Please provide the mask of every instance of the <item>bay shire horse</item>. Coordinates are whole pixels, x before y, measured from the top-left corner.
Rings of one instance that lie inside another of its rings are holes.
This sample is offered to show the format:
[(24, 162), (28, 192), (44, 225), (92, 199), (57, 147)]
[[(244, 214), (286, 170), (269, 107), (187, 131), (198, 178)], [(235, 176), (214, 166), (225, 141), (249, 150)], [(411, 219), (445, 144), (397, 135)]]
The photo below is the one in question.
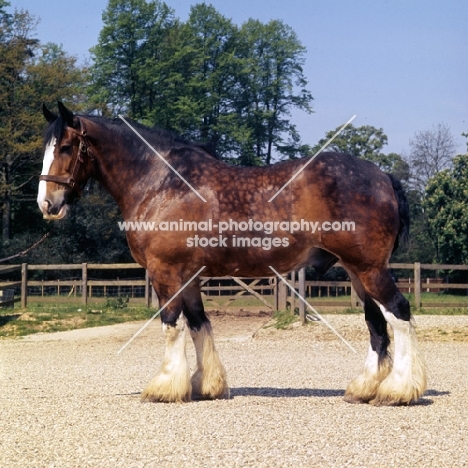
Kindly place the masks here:
[[(309, 264), (322, 274), (339, 261), (347, 271), (364, 307), (370, 340), (364, 371), (349, 384), (345, 393), (346, 402), (397, 405), (415, 403), (426, 390), (426, 369), (417, 349), (409, 303), (398, 290), (387, 268), (389, 257), (409, 228), (408, 204), (400, 183), (371, 163), (352, 156), (330, 152), (320, 154), (285, 188), (273, 200), (268, 202), (309, 159), (292, 160), (265, 167), (235, 167), (215, 158), (203, 145), (192, 143), (162, 130), (152, 130), (137, 124), (138, 135), (121, 120), (76, 115), (59, 102), (58, 115), (44, 107), (43, 112), (49, 124), (45, 136), (45, 152), (37, 202), (45, 219), (62, 219), (79, 195), (90, 177), (97, 179), (117, 202), (125, 221), (155, 223), (156, 229), (129, 229), (126, 234), (133, 258), (148, 272), (161, 306), (170, 302), (161, 314), (165, 351), (161, 368), (142, 393), (142, 401), (181, 402), (196, 398), (214, 399), (230, 397), (226, 374), (215, 347), (210, 322), (204, 311), (198, 277), (170, 301), (203, 265), (203, 276), (274, 277), (270, 265), (282, 275)], [(185, 349), (186, 331), (191, 334), (196, 351), (197, 369), (191, 377)], [(392, 361), (387, 322), (394, 330), (394, 352)], [(199, 227), (197, 234), (174, 228), (186, 224)], [(343, 220), (355, 229), (334, 230)]]

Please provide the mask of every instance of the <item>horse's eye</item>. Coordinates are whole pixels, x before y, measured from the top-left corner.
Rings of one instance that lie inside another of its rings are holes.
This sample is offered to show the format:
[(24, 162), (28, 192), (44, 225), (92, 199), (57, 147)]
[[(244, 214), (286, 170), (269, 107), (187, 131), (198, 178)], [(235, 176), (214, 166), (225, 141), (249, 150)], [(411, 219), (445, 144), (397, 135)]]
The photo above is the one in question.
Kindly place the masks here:
[(70, 145), (62, 145), (60, 149), (60, 153), (64, 153), (70, 155), (72, 152), (72, 146)]

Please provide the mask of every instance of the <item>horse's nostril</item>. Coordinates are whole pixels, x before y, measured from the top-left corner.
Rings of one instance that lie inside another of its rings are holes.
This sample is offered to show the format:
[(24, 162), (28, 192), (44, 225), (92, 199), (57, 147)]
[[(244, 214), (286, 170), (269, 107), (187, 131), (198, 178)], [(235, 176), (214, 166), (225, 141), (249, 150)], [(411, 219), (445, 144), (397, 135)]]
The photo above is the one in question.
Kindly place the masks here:
[(60, 211), (62, 205), (52, 203), (50, 200), (45, 200), (44, 203), (46, 210), (47, 214), (54, 216), (56, 216)]
[(58, 214), (60, 210), (61, 207), (59, 206), (50, 206), (50, 204), (49, 203), (48, 214), (49, 214), (54, 216)]

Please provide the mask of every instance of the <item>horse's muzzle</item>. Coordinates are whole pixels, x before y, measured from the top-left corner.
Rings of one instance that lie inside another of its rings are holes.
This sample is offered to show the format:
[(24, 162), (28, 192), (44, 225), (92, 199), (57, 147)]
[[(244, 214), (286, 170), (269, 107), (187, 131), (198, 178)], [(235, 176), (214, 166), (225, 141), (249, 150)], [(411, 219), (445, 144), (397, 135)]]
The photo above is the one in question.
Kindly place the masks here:
[(40, 200), (38, 198), (38, 204), (41, 211), (44, 219), (49, 219), (56, 220), (64, 218), (68, 214), (69, 206), (67, 202), (66, 195), (65, 191), (60, 190), (49, 193), (44, 199)]

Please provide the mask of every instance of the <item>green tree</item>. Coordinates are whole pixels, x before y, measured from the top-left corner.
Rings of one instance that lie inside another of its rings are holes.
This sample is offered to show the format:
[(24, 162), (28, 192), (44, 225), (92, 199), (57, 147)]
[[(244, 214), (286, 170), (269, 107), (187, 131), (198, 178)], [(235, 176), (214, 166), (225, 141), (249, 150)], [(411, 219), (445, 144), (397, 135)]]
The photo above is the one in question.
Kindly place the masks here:
[(7, 8), (11, 6), (11, 3), (5, 0), (0, 0), (0, 14), (2, 18), (2, 21), (6, 20), (7, 17), (12, 15), (9, 15), (6, 9)]
[(432, 240), (428, 225), (428, 216), (423, 208), (420, 194), (415, 190), (406, 188), (406, 194), (408, 199), (410, 212), (410, 233), (408, 241), (400, 245), (398, 249), (392, 256), (391, 262), (411, 263), (410, 262), (432, 263), (436, 257), (436, 253), (434, 244)]
[(103, 113), (113, 115), (124, 112), (146, 124), (155, 124), (177, 131), (190, 138), (210, 141), (216, 145), (220, 154), (235, 163), (254, 164), (270, 163), (274, 152), (294, 157), (300, 145), (297, 131), (288, 118), (293, 106), (310, 112), (310, 97), (302, 71), (304, 48), (291, 28), (278, 21), (273, 21), (265, 25), (253, 20), (239, 28), (209, 5), (199, 4), (192, 7), (188, 21), (184, 23), (174, 19), (173, 11), (162, 1), (129, 0), (110, 0), (104, 15), (104, 27), (100, 35), (98, 45), (92, 49), (94, 59), (90, 95), (95, 107)]
[(263, 25), (260, 21), (251, 19), (240, 28), (240, 42), (242, 47), (243, 67), (240, 77), (239, 96), (237, 103), (242, 104), (237, 110), (241, 122), (245, 122), (250, 130), (250, 152), (254, 159), (268, 164), (272, 162), (274, 151), (289, 157), (295, 157), (299, 154), (300, 140), (296, 127), (290, 121), (291, 109), (296, 108), (311, 113), (312, 94), (306, 89), (307, 81), (303, 73), (305, 49), (292, 28), (277, 19)]
[(430, 236), (434, 244), (436, 253), (434, 260), (438, 262), (458, 264), (466, 264), (468, 260), (468, 153), (454, 158), (452, 169), (439, 172), (429, 180), (426, 189), (425, 198), (423, 204), (427, 217)]
[[(166, 87), (174, 91), (164, 103), (163, 109), (157, 109), (150, 117), (152, 121), (178, 131), (188, 137), (210, 141), (219, 147), (220, 152), (225, 152), (226, 146), (222, 137), (229, 133), (232, 95), (232, 89), (235, 85), (237, 72), (235, 67), (236, 27), (211, 6), (200, 4), (192, 7), (188, 21), (172, 32), (171, 49), (165, 69), (172, 72), (167, 74)], [(164, 108), (171, 109), (170, 117), (161, 122), (161, 115), (164, 115)]]
[[(451, 167), (454, 151), (454, 142), (449, 130), (445, 125), (439, 124), (430, 130), (418, 132), (410, 142), (411, 150), (409, 158), (409, 176), (405, 180), (405, 185), (411, 209), (411, 221), (410, 241), (407, 247), (407, 261), (417, 261), (429, 263), (433, 261), (445, 261), (441, 256), (439, 231), (436, 227), (433, 216), (435, 212), (434, 204), (444, 191), (446, 174), (436, 177), (443, 170)], [(426, 186), (430, 180), (441, 182), (440, 188)], [(442, 213), (436, 216), (440, 222), (443, 217)], [(448, 238), (445, 235), (444, 246)], [(449, 222), (447, 229), (453, 224)], [(429, 192), (431, 197), (427, 198)]]
[(2, 231), (3, 247), (6, 247), (13, 231), (24, 232), (30, 229), (31, 219), (41, 220), (38, 213), (30, 217), (37, 190), (37, 179), (42, 159), (42, 140), (41, 136), (44, 123), (40, 110), (42, 101), (50, 102), (59, 98), (75, 101), (82, 95), (81, 86), (84, 82), (84, 71), (75, 66), (75, 59), (67, 56), (60, 47), (52, 44), (41, 45), (37, 39), (32, 38), (36, 23), (35, 19), (26, 11), (16, 11), (12, 14), (1, 13), (0, 9), (0, 166), (0, 201), (2, 212)]
[(164, 3), (157, 0), (148, 2), (144, 0), (110, 0), (103, 15), (104, 26), (100, 33), (98, 44), (90, 50), (94, 63), (91, 69), (92, 80), (89, 92), (92, 104), (104, 114), (128, 113), (130, 117), (137, 119), (145, 119), (158, 105), (165, 86), (164, 73), (160, 72), (164, 65), (167, 39), (171, 30), (176, 25), (172, 10)]
[[(16, 179), (20, 168), (25, 164), (25, 160), (30, 149), (28, 136), (30, 135), (26, 126), (27, 120), (22, 108), (17, 99), (23, 89), (25, 69), (34, 52), (38, 45), (38, 41), (30, 38), (30, 30), (34, 27), (33, 20), (28, 13), (15, 11), (14, 15), (8, 14), (2, 9), (0, 13), (0, 71), (0, 129), (0, 189), (0, 196), (2, 211), (2, 241), (8, 241), (10, 237), (10, 225), (12, 205), (12, 199), (14, 192), (20, 189), (24, 183), (24, 178)], [(4, 2), (3, 7), (8, 6)]]

